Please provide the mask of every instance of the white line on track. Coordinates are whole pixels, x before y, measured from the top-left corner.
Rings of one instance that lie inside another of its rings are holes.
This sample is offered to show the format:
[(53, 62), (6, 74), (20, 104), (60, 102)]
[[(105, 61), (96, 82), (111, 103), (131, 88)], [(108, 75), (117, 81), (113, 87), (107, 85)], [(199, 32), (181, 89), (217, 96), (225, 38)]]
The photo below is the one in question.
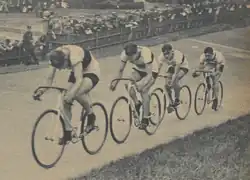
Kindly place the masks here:
[(236, 51), (240, 51), (246, 53), (250, 53), (250, 51), (248, 50), (237, 48), (233, 47), (220, 44), (210, 42), (194, 39), (188, 39), (190, 38), (186, 39), (187, 40), (200, 43), (204, 44), (211, 45), (223, 48), (230, 49)]

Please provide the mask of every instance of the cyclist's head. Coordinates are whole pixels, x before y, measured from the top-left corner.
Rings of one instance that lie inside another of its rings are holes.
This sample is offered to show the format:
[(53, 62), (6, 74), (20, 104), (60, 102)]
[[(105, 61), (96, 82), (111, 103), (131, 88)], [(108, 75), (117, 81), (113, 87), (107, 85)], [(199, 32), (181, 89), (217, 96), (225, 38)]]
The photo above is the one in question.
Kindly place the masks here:
[(212, 60), (214, 57), (214, 51), (212, 47), (207, 47), (204, 49), (204, 53), (206, 60)]
[(51, 65), (56, 68), (59, 69), (60, 69), (64, 68), (66, 59), (65, 60), (65, 55), (62, 51), (58, 50), (53, 50), (55, 51), (50, 52), (48, 56)]
[(173, 48), (171, 44), (164, 44), (162, 47), (162, 52), (165, 58), (170, 59), (172, 59), (170, 57), (172, 56), (173, 52)]
[(137, 54), (138, 50), (138, 48), (136, 44), (132, 43), (127, 43), (129, 44), (125, 45), (124, 50), (125, 50), (125, 54), (128, 56), (132, 56), (136, 54)]

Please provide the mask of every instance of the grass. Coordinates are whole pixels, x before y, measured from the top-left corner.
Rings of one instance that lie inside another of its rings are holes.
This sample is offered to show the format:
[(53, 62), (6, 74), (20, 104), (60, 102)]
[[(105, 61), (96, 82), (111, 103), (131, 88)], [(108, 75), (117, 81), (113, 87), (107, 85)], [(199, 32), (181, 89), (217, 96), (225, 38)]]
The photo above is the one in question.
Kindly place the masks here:
[(89, 173), (72, 179), (79, 180), (250, 180), (250, 115), (246, 115), (234, 120), (230, 120), (226, 123), (213, 128), (207, 128), (196, 132), (183, 138), (175, 140), (168, 144), (159, 145), (158, 147), (145, 151), (139, 154), (122, 159), (104, 166), (102, 168), (93, 170)]

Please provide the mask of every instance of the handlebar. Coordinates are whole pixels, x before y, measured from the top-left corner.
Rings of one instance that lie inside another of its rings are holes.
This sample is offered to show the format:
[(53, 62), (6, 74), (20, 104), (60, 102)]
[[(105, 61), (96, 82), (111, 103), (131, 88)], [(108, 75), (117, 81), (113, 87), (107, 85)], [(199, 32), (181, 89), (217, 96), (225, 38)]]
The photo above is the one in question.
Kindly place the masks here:
[(213, 72), (212, 70), (195, 70), (195, 72), (210, 73), (214, 73)]
[(34, 94), (36, 94), (38, 90), (43, 89), (52, 89), (60, 91), (60, 93), (65, 92), (63, 91), (67, 91), (67, 89), (54, 86), (39, 86), (34, 92)]
[(134, 82), (136, 81), (131, 78), (118, 78), (114, 79), (110, 82), (113, 83), (114, 81), (118, 81), (122, 80), (126, 81), (130, 81), (134, 83), (136, 83)]
[(42, 95), (37, 95), (35, 94), (39, 91), (37, 90), (44, 89), (52, 89), (57, 90), (61, 93), (65, 92), (66, 90), (67, 92), (67, 89), (53, 86), (40, 86), (34, 91), (33, 95), (33, 99), (39, 101), (41, 101), (40, 96)]

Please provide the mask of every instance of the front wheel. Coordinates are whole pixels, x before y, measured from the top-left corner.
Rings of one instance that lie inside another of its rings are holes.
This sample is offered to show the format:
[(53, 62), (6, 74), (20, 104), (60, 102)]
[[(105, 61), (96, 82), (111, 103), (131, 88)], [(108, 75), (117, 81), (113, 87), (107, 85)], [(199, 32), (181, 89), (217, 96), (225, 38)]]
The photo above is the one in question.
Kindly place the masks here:
[[(176, 116), (177, 116), (179, 120), (185, 120), (188, 115), (190, 111), (192, 102), (192, 97), (190, 88), (186, 85), (185, 85), (181, 87), (180, 92), (180, 105), (179, 105), (175, 108)], [(182, 112), (183, 109), (183, 114)]]
[[(110, 129), (111, 135), (113, 139), (117, 144), (121, 144), (125, 142), (127, 139), (131, 130), (132, 120), (132, 112), (128, 99), (124, 96), (120, 96), (122, 97), (117, 98), (113, 105), (111, 109), (110, 116)], [(123, 135), (118, 135), (121, 134)]]
[[(50, 109), (52, 110), (47, 110), (42, 113), (37, 119), (33, 128), (31, 139), (32, 154), (36, 162), (42, 167), (48, 169), (54, 167), (60, 159), (61, 158), (65, 148), (65, 144), (61, 145), (57, 144), (59, 143), (59, 139), (63, 137), (64, 136), (65, 126), (62, 118), (58, 118), (58, 111), (54, 110)], [(59, 149), (55, 152), (57, 154), (55, 155), (53, 154), (52, 145), (53, 145)], [(50, 124), (42, 128), (41, 124), (46, 122)], [(42, 133), (46, 133), (41, 138), (39, 135), (39, 131), (40, 129)], [(60, 136), (59, 134), (57, 138), (55, 135), (58, 131), (61, 131)], [(53, 130), (53, 134), (49, 134), (49, 130)], [(38, 142), (41, 143), (40, 148), (41, 148), (39, 151), (39, 147)], [(40, 137), (39, 140), (35, 138)], [(51, 159), (53, 160), (46, 160), (48, 159), (52, 158)], [(52, 118), (50, 117), (48, 116), (52, 116)], [(49, 121), (44, 121), (47, 120)]]
[(152, 94), (156, 93), (157, 94), (159, 99), (163, 101), (160, 101), (161, 106), (159, 107), (161, 107), (160, 114), (161, 121), (162, 121), (165, 115), (167, 106), (167, 100), (166, 95), (163, 89), (161, 88), (157, 88), (153, 90), (152, 93)]
[(207, 92), (205, 83), (200, 83), (197, 88), (195, 94), (194, 105), (194, 109), (197, 115), (201, 115), (203, 112), (205, 108), (207, 100)]
[[(106, 140), (108, 131), (108, 115), (106, 110), (104, 106), (100, 103), (96, 102), (97, 103), (93, 103), (91, 106), (96, 117), (95, 123), (95, 127), (93, 131), (92, 131), (88, 134), (84, 135), (81, 140), (82, 142), (83, 147), (88, 154), (93, 155), (98, 153), (102, 148)], [(85, 133), (85, 129), (87, 125), (88, 119), (87, 120), (88, 115), (83, 109), (82, 114), (81, 134), (83, 134)]]

